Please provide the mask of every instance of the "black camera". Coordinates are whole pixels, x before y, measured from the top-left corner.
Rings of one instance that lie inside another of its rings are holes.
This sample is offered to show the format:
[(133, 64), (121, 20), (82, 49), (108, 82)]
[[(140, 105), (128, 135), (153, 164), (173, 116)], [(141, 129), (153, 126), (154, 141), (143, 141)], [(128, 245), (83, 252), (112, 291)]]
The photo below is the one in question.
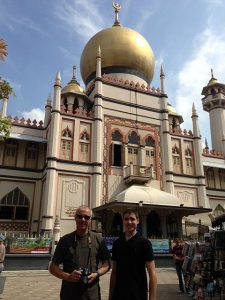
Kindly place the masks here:
[(81, 272), (81, 276), (79, 280), (81, 282), (85, 284), (88, 284), (88, 277), (91, 273), (89, 269), (87, 268), (80, 268), (79, 271)]

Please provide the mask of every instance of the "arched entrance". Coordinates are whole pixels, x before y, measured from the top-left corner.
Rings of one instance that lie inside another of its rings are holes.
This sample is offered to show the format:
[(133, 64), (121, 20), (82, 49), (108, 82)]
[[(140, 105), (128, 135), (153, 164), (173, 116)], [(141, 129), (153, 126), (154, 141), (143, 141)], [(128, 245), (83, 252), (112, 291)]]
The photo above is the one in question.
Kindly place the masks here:
[(147, 236), (150, 237), (160, 237), (162, 236), (161, 223), (159, 215), (154, 211), (151, 211), (147, 216)]
[(178, 227), (179, 226), (178, 223), (178, 219), (176, 215), (175, 214), (171, 214), (166, 217), (167, 236), (169, 237), (173, 237), (174, 238), (178, 237), (179, 234), (177, 233), (179, 232)]
[(122, 217), (120, 213), (116, 213), (113, 217), (112, 227), (111, 232), (111, 234), (115, 236), (120, 236), (118, 235), (122, 234), (123, 230), (123, 226)]

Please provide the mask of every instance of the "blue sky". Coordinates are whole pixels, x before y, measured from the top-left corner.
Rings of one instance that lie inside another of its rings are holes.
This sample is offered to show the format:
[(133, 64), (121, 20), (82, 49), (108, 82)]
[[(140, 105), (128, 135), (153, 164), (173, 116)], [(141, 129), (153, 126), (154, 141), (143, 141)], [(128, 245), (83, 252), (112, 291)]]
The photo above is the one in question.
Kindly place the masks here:
[[(0, 38), (4, 38), (8, 45), (8, 56), (4, 62), (0, 64), (0, 76), (10, 82), (17, 96), (9, 101), (7, 114), (20, 117), (41, 118), (45, 103), (49, 93), (53, 94), (54, 77), (60, 70), (63, 86), (71, 79), (73, 65), (77, 65), (77, 79), (82, 84), (79, 71), (80, 56), (85, 45), (90, 37), (103, 28), (110, 27), (114, 21), (114, 13), (111, 0), (0, 0)], [(119, 18), (123, 26), (129, 27), (141, 33), (149, 42), (154, 52), (156, 61), (155, 75), (152, 84), (156, 87), (160, 87), (159, 74), (159, 68), (162, 63), (166, 76), (166, 88), (169, 102), (183, 115), (184, 121), (183, 128), (192, 129), (191, 120), (191, 109), (193, 101), (199, 114), (200, 130), (204, 141), (205, 136), (209, 139), (209, 121), (208, 114), (202, 110), (201, 101), (201, 95), (202, 87), (207, 84), (210, 78), (210, 69), (213, 68), (215, 77), (221, 82), (225, 82), (225, 0), (144, 0), (140, 1), (128, 0), (121, 0), (120, 3), (122, 7)]]

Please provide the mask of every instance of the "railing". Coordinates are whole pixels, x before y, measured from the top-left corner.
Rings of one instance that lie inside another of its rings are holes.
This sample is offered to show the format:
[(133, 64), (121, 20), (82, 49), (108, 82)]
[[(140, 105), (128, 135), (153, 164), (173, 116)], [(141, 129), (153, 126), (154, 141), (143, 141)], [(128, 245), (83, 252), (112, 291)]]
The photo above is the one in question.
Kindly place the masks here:
[(50, 253), (52, 244), (52, 238), (49, 234), (41, 236), (37, 235), (32, 237), (25, 233), (5, 233), (1, 235), (5, 235), (5, 244), (7, 252), (8, 253), (25, 253), (29, 254), (38, 253)]
[(129, 164), (131, 165), (125, 166), (123, 168), (123, 178), (125, 179), (129, 177), (142, 178), (154, 179), (154, 171), (153, 166), (147, 167), (141, 167), (137, 165)]

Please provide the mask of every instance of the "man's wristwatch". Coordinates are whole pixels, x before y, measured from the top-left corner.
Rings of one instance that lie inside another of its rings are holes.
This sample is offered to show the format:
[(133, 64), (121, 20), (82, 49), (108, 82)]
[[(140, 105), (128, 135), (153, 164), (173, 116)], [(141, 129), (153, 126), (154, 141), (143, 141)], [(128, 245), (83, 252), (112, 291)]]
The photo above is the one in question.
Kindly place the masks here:
[(96, 274), (97, 272), (97, 277), (98, 279), (101, 275), (97, 269)]

